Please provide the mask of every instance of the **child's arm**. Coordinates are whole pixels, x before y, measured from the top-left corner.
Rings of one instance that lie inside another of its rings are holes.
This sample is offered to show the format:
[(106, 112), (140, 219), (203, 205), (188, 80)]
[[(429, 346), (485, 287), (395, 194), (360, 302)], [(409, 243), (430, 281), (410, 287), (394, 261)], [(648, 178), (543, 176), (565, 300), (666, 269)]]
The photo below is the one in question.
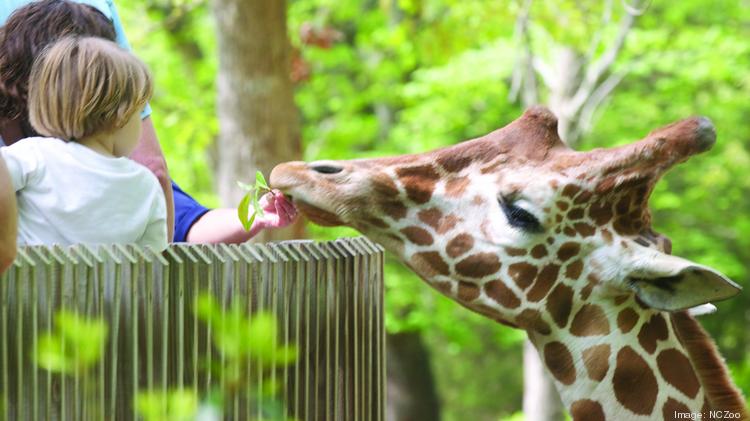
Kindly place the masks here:
[(199, 224), (194, 224), (190, 229), (186, 238), (189, 243), (239, 243), (247, 241), (264, 229), (282, 227), (290, 224), (295, 220), (297, 213), (295, 208), (281, 192), (276, 191), (268, 193), (261, 198), (260, 202), (265, 214), (257, 217), (249, 231), (244, 230), (238, 218), (236, 209), (214, 209), (201, 216)]
[(15, 258), (16, 253), (17, 235), (17, 209), (15, 191), (13, 184), (4, 159), (0, 158), (0, 274), (4, 272), (12, 263)]

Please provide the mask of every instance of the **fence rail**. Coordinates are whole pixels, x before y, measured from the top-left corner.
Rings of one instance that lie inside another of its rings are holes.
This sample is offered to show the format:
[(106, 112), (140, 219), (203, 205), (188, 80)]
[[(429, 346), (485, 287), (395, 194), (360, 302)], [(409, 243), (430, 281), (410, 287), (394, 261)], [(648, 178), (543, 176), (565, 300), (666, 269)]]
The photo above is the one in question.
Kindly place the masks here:
[[(380, 420), (384, 419), (383, 249), (362, 237), (325, 242), (297, 241), (263, 244), (223, 245), (172, 245), (163, 253), (126, 245), (22, 248), (14, 264), (0, 279), (0, 420), (71, 420), (102, 419), (135, 420), (140, 391), (186, 389), (201, 401), (222, 384), (225, 400), (223, 419), (271, 419), (278, 414), (303, 420)], [(231, 366), (232, 356), (216, 343), (217, 335), (195, 312), (196, 297), (208, 292), (228, 315), (235, 304), (250, 318), (260, 313), (274, 314), (279, 330), (273, 334), (275, 345), (294, 345), (299, 349), (296, 363), (273, 369), (248, 360), (241, 387), (234, 391), (230, 377), (240, 371)], [(101, 351), (103, 357), (89, 370), (66, 375), (39, 368), (35, 355), (42, 333), (55, 329), (55, 315), (61, 309), (105, 322), (109, 333)], [(267, 397), (267, 386), (279, 384), (284, 407)]]

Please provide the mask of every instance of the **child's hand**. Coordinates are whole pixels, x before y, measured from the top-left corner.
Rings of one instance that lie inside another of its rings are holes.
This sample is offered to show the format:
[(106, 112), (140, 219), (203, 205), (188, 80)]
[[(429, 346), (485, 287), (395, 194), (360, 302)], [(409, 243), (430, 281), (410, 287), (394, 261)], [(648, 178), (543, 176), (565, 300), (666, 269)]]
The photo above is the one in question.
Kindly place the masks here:
[(267, 193), (260, 198), (259, 203), (265, 214), (258, 216), (256, 222), (261, 229), (268, 228), (281, 228), (293, 223), (297, 216), (297, 211), (293, 204), (278, 190), (274, 190), (271, 192)]

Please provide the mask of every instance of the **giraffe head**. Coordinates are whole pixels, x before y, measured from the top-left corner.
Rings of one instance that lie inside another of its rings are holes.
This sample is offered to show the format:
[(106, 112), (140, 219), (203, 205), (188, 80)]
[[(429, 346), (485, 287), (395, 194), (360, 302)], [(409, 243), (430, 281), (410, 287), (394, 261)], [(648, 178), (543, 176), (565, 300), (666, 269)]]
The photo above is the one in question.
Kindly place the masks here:
[(567, 317), (573, 300), (630, 296), (645, 307), (670, 311), (685, 309), (734, 296), (740, 287), (715, 270), (672, 255), (669, 239), (653, 231), (647, 203), (654, 184), (667, 169), (695, 154), (708, 150), (715, 143), (715, 130), (707, 118), (689, 118), (654, 131), (639, 142), (621, 147), (580, 152), (569, 149), (557, 136), (557, 120), (546, 108), (532, 108), (511, 124), (482, 137), (428, 153), (387, 158), (342, 161), (294, 162), (278, 165), (271, 174), (271, 184), (291, 197), (304, 215), (320, 225), (349, 225), (385, 246), (430, 284), (468, 307), (497, 320), (529, 330), (545, 330), (538, 315), (541, 310)]

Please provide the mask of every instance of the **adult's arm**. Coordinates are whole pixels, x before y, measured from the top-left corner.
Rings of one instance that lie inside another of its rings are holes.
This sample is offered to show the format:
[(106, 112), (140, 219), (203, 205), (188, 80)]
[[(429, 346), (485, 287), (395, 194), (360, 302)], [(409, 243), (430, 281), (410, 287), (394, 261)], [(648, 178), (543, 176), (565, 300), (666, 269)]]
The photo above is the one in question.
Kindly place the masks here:
[(17, 233), (17, 208), (15, 192), (4, 158), (0, 157), (0, 273), (3, 273), (13, 262), (16, 255)]
[(130, 157), (135, 161), (148, 168), (157, 178), (165, 196), (167, 211), (167, 229), (168, 241), (172, 241), (174, 230), (174, 204), (172, 188), (165, 159), (162, 151), (150, 116), (142, 120), (142, 128), (140, 140)]

